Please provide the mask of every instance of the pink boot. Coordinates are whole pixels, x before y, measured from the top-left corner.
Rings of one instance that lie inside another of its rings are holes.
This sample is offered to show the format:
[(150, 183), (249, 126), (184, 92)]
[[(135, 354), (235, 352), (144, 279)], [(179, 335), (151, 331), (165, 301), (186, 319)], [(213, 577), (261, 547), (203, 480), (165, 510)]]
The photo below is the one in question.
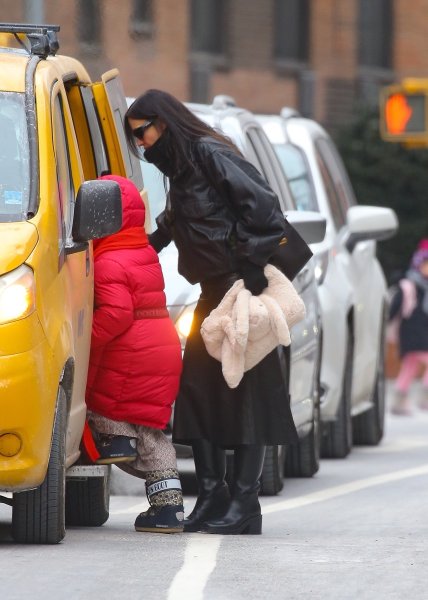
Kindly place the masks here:
[(391, 409), (392, 414), (404, 416), (409, 416), (413, 414), (413, 409), (410, 397), (405, 393), (401, 391), (394, 389), (393, 394)]

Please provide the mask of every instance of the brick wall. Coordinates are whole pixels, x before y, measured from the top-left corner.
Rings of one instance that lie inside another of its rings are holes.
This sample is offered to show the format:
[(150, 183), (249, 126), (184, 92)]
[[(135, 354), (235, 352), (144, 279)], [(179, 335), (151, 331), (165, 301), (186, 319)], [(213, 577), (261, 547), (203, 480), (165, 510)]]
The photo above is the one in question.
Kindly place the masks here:
[[(221, 69), (207, 68), (204, 86), (207, 100), (220, 93), (230, 94), (241, 104), (257, 112), (278, 112), (283, 105), (299, 106), (301, 74), (312, 83), (307, 89), (306, 99), (313, 110), (312, 114), (331, 129), (348, 119), (352, 111), (354, 99), (361, 89), (372, 84), (371, 79), (363, 79), (357, 64), (358, 40), (358, 0), (312, 0), (310, 31), (310, 55), (306, 72), (279, 71), (273, 59), (273, 0), (228, 0), (228, 61)], [(115, 66), (120, 70), (126, 94), (134, 96), (150, 87), (166, 89), (182, 100), (190, 100), (191, 92), (189, 41), (189, 12), (190, 0), (154, 0), (154, 27), (152, 36), (133, 38), (129, 35), (129, 22), (132, 10), (132, 0), (99, 0), (102, 13), (102, 46), (99, 55), (84, 53), (78, 39), (77, 0), (44, 0), (45, 21), (61, 24), (60, 41), (62, 53), (74, 55), (82, 60), (94, 79), (104, 71)], [(394, 72), (389, 73), (392, 79), (398, 80), (406, 76), (428, 77), (428, 54), (425, 49), (428, 36), (428, 0), (393, 0), (395, 12), (394, 37)], [(25, 21), (25, 0), (0, 0), (0, 16), (2, 21)]]

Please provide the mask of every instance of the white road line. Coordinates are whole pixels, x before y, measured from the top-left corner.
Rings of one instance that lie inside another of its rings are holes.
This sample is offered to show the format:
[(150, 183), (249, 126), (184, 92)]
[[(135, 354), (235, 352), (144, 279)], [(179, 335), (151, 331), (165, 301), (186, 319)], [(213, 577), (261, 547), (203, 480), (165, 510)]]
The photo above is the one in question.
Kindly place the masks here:
[(397, 481), (411, 477), (428, 474), (428, 464), (417, 467), (398, 471), (390, 473), (358, 480), (345, 484), (337, 486), (295, 498), (281, 501), (262, 507), (262, 512), (264, 516), (270, 514), (293, 509), (320, 502), (365, 489), (375, 486)]
[[(395, 452), (400, 452), (428, 447), (428, 440), (425, 438), (407, 438), (397, 438), (380, 446), (376, 447), (376, 454), (382, 453)], [(358, 453), (369, 454), (373, 453), (373, 447), (368, 447), (359, 446), (358, 449)]]
[[(315, 503), (327, 500), (375, 486), (415, 476), (428, 474), (428, 465), (422, 465), (422, 466), (358, 480), (295, 498), (283, 500), (278, 502), (267, 505), (263, 505), (262, 510), (264, 516), (269, 514), (301, 507)], [(145, 509), (140, 503), (125, 509), (110, 511), (111, 516), (115, 515), (136, 514)]]
[(222, 536), (216, 535), (196, 534), (188, 538), (185, 553), (183, 565), (174, 578), (168, 592), (167, 600), (203, 600), (203, 592), (209, 577), (216, 565), (217, 554), (221, 543)]

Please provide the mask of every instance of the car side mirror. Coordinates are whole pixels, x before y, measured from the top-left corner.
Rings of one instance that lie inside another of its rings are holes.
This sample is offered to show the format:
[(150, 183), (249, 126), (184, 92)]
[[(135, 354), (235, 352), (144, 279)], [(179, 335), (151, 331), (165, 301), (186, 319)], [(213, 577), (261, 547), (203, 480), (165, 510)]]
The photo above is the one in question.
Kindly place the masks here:
[(78, 190), (75, 207), (72, 231), (72, 237), (75, 242), (86, 242), (90, 240), (101, 238), (116, 232), (122, 227), (122, 208), (121, 193), (119, 185), (115, 181), (109, 180), (91, 180), (83, 183)]
[(347, 225), (348, 233), (346, 241), (346, 246), (349, 252), (352, 252), (358, 242), (366, 240), (384, 240), (393, 236), (396, 232), (398, 228), (398, 220), (396, 214), (392, 209), (384, 207), (357, 205), (349, 208), (347, 212)]
[(321, 213), (314, 211), (300, 211), (294, 210), (292, 211), (287, 211), (285, 215), (290, 224), (292, 225), (307, 244), (319, 243), (324, 240), (326, 229), (326, 219)]

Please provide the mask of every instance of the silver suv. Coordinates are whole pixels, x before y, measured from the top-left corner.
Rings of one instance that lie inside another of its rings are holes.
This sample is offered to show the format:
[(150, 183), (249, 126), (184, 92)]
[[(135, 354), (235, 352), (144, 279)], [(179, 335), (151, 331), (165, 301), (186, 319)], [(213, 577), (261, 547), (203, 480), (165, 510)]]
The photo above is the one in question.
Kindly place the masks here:
[[(312, 476), (319, 468), (319, 429), (320, 384), (319, 380), (321, 349), (319, 330), (319, 308), (316, 283), (314, 273), (314, 265), (311, 260), (298, 275), (293, 283), (306, 304), (306, 319), (293, 328), (291, 352), (284, 348), (279, 348), (283, 361), (285, 378), (290, 373), (289, 385), (291, 397), (291, 408), (300, 439), (298, 446), (284, 447), (268, 447), (262, 478), (262, 493), (275, 494), (282, 489), (284, 472), (293, 475)], [(242, 153), (264, 176), (278, 196), (283, 212), (308, 243), (322, 241), (325, 231), (325, 219), (317, 213), (304, 214), (296, 210), (296, 205), (278, 159), (261, 126), (250, 112), (234, 106), (228, 97), (220, 96), (215, 98), (212, 105), (188, 104), (188, 108), (200, 118), (232, 139)], [(192, 315), (199, 293), (199, 285), (192, 286), (177, 273), (177, 249), (171, 244), (160, 253), (165, 280), (168, 306), (184, 346), (186, 336), (190, 328)], [(165, 195), (162, 176), (153, 165), (141, 161), (144, 180), (148, 194), (151, 225), (155, 227), (154, 219), (165, 206)]]
[(388, 300), (385, 279), (376, 254), (376, 241), (388, 238), (395, 233), (398, 224), (396, 214), (389, 208), (358, 205), (344, 166), (332, 140), (324, 129), (315, 121), (303, 118), (292, 109), (283, 109), (281, 115), (258, 116), (259, 120), (273, 145), (292, 187), (300, 210), (318, 210), (327, 218), (327, 231), (324, 241), (313, 246), (320, 297), (323, 346), (322, 353), (321, 381), (323, 390), (321, 413), (323, 425), (322, 454), (327, 457), (340, 458), (347, 456), (353, 443), (376, 445), (382, 439), (384, 428), (384, 346), (385, 320)]

